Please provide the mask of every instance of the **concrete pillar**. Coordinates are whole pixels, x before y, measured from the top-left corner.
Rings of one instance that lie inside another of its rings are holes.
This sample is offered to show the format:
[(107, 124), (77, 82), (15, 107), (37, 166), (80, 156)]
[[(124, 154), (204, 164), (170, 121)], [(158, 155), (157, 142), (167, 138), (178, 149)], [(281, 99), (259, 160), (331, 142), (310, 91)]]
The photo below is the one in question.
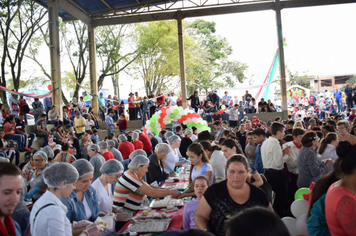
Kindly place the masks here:
[(180, 69), (181, 84), (182, 96), (182, 105), (184, 109), (187, 108), (187, 94), (186, 87), (185, 68), (184, 49), (183, 32), (182, 21), (183, 17), (181, 11), (178, 11), (177, 14), (178, 31), (179, 49)]
[(93, 109), (94, 114), (98, 115), (98, 87), (97, 82), (96, 61), (96, 54), (95, 33), (95, 28), (90, 25), (88, 25), (88, 33), (89, 53), (89, 59), (90, 79), (90, 92), (94, 95), (91, 101), (91, 105)]
[[(59, 87), (61, 88), (61, 79), (60, 56), (59, 33), (58, 8), (58, 4), (57, 0), (49, 0), (48, 3), (49, 30), (50, 49), (51, 71), (52, 89)], [(63, 119), (62, 106), (62, 90), (57, 88), (52, 94), (52, 99), (53, 105), (57, 106), (57, 111), (59, 112), (61, 119)]]

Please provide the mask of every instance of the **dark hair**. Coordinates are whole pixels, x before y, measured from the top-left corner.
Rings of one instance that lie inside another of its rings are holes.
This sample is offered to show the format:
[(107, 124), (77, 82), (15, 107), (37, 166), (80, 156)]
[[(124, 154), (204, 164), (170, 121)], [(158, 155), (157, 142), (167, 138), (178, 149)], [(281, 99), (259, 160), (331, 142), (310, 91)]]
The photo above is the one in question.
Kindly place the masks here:
[(214, 121), (213, 125), (216, 126), (222, 125), (221, 124), (221, 122), (219, 121)]
[(252, 207), (254, 208), (249, 208), (239, 213), (229, 220), (226, 224), (225, 229), (226, 235), (231, 236), (236, 236), (234, 235), (243, 236), (254, 236), (258, 235), (269, 236), (290, 236), (289, 232), (287, 228), (278, 215), (271, 211), (265, 208), (257, 207)]
[[(339, 158), (335, 160), (333, 171), (319, 178), (316, 182), (314, 188), (313, 188), (310, 202), (309, 207), (308, 217), (310, 217), (310, 213), (314, 203), (319, 200), (319, 199), (322, 195), (326, 194), (331, 184), (332, 184), (340, 179), (342, 175), (341, 172), (340, 166), (341, 162), (340, 158)], [(349, 142), (345, 141), (346, 142), (349, 144)]]
[(284, 128), (284, 125), (280, 123), (274, 122), (273, 122), (271, 127), (271, 131), (272, 135), (276, 135), (278, 131), (283, 132)]
[(11, 163), (4, 162), (0, 162), (0, 185), (1, 183), (1, 178), (4, 176), (20, 176), (22, 175), (22, 171), (15, 165)]
[(42, 114), (41, 117), (42, 119), (42, 117), (46, 117), (46, 114)]
[(280, 116), (276, 116), (275, 119), (275, 121), (281, 120), (281, 117)]
[(15, 117), (13, 115), (9, 115), (5, 118), (4, 123), (4, 125), (7, 121), (8, 122), (12, 121)]
[(179, 125), (175, 127), (175, 129), (176, 133), (181, 131), (182, 129), (183, 128)]
[(329, 132), (326, 136), (326, 137), (321, 140), (318, 151), (319, 154), (323, 154), (327, 146), (327, 144), (331, 144), (331, 142), (337, 140), (337, 138), (338, 138), (336, 133), (334, 132)]
[(242, 154), (235, 154), (231, 156), (227, 161), (226, 166), (226, 171), (229, 168), (230, 164), (234, 163), (235, 162), (239, 162), (243, 164), (248, 172), (250, 172), (250, 166), (248, 161), (246, 157)]
[(225, 146), (228, 148), (233, 149), (234, 146), (236, 150), (236, 154), (242, 154), (243, 156), (243, 152), (239, 146), (237, 142), (231, 139), (227, 140), (226, 140), (220, 145), (222, 146), (220, 147)]
[(208, 140), (212, 140), (211, 133), (210, 135), (209, 131), (206, 130), (201, 132), (198, 134), (198, 139), (199, 141)]
[(223, 124), (228, 124), (228, 121), (227, 120), (223, 120), (222, 123)]
[(253, 132), (253, 135), (266, 137), (266, 133), (264, 129), (260, 128), (256, 128)]
[(321, 128), (324, 129), (328, 131), (329, 132), (335, 132), (336, 131), (334, 126), (328, 125), (326, 125)]
[(352, 145), (347, 141), (341, 141), (343, 142), (339, 142), (339, 144), (336, 150), (340, 160), (341, 160), (341, 164), (340, 166), (341, 170), (344, 175), (349, 175), (353, 174), (356, 166), (356, 160), (355, 156), (356, 150), (356, 145)]
[(210, 182), (208, 179), (205, 175), (201, 175), (199, 176), (198, 176), (194, 179), (193, 184), (195, 184), (195, 181), (199, 179), (202, 179), (206, 181), (208, 187)]
[(94, 132), (92, 133), (97, 133), (98, 131), (98, 130), (94, 128), (92, 131)]
[(224, 130), (223, 133), (224, 136), (228, 136), (230, 134), (230, 130)]
[(183, 231), (185, 232), (178, 235), (182, 236), (214, 236), (214, 234), (209, 232), (197, 229), (189, 229), (188, 231)]
[[(197, 155), (197, 156), (202, 155), (201, 161), (204, 163), (209, 163), (209, 159), (206, 154), (203, 147), (200, 143), (193, 143), (188, 146), (187, 151), (192, 152)], [(192, 181), (191, 175), (193, 171), (192, 171), (194, 166), (192, 165), (191, 164), (190, 174), (189, 183), (193, 182)]]
[(305, 133), (302, 138), (301, 142), (304, 147), (310, 147), (312, 146), (312, 142), (318, 137), (316, 132), (312, 131), (309, 131)]
[(221, 148), (220, 147), (216, 145), (212, 146), (210, 142), (206, 141), (202, 141), (199, 143), (203, 146), (204, 150), (208, 150), (208, 151), (212, 152), (216, 150), (221, 150)]
[(293, 126), (295, 122), (293, 120), (289, 120), (287, 123), (288, 125), (292, 125)]
[(298, 137), (296, 136), (303, 135), (305, 134), (305, 130), (300, 128), (294, 128), (292, 132), (292, 135)]
[(286, 143), (287, 142), (293, 141), (293, 136), (290, 134), (288, 134), (284, 136), (283, 139)]
[(70, 145), (66, 142), (65, 142), (61, 144), (62, 148), (63, 151), (67, 151), (70, 147)]
[(313, 131), (321, 131), (320, 127), (315, 126), (315, 127), (312, 128)]

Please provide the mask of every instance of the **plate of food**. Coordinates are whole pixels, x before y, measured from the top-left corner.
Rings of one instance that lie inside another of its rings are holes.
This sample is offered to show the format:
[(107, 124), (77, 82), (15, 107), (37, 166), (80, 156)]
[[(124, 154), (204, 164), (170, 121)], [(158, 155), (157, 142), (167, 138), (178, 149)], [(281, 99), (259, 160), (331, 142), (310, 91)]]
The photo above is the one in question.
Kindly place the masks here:
[(167, 214), (163, 212), (161, 213), (155, 211), (157, 210), (152, 210), (151, 208), (147, 208), (149, 209), (145, 210), (138, 214), (134, 217), (131, 219), (150, 219), (148, 218), (159, 219), (170, 218), (173, 216), (168, 214)]
[(169, 197), (162, 200), (158, 199), (153, 199), (150, 205), (151, 208), (167, 208), (167, 206), (170, 206), (179, 207), (184, 205), (184, 203), (182, 199), (174, 199)]
[(172, 219), (170, 218), (166, 218), (164, 219), (132, 219), (127, 229), (128, 232), (145, 233), (154, 233), (163, 232), (167, 230), (170, 223)]
[(172, 183), (170, 184), (166, 184), (162, 186), (163, 188), (170, 189), (184, 190), (188, 187), (189, 183), (178, 183), (176, 184)]

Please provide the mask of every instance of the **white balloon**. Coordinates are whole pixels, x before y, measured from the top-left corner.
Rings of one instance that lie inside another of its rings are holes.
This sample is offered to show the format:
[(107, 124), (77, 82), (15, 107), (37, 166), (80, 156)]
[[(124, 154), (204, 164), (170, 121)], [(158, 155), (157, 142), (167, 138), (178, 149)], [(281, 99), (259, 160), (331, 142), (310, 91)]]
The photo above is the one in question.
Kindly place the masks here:
[(156, 129), (160, 127), (160, 123), (157, 122), (155, 125)]
[(181, 119), (182, 115), (180, 114), (179, 114), (174, 117), (178, 120)]
[(184, 120), (183, 123), (184, 125), (188, 124), (188, 120)]
[(299, 217), (298, 218), (296, 222), (296, 228), (300, 235), (309, 236), (309, 234), (307, 226), (307, 214), (304, 214)]
[(171, 114), (172, 112), (172, 110), (170, 108), (166, 110), (167, 115)]
[(192, 121), (195, 123), (199, 122), (197, 121), (199, 120), (195, 117), (193, 117)]
[(151, 121), (149, 120), (147, 120), (146, 123), (146, 125), (149, 125)]
[(186, 123), (191, 123), (192, 121), (191, 117), (190, 119), (189, 117), (186, 121), (188, 122)]
[(199, 128), (197, 128), (197, 133), (200, 133), (202, 130)]
[(284, 223), (288, 230), (291, 236), (297, 236), (298, 234), (298, 232), (296, 228), (296, 219), (291, 217), (285, 217), (281, 219), (283, 223)]
[(307, 214), (308, 212), (309, 206), (309, 202), (303, 199), (296, 199), (291, 205), (291, 213), (297, 218), (304, 214)]

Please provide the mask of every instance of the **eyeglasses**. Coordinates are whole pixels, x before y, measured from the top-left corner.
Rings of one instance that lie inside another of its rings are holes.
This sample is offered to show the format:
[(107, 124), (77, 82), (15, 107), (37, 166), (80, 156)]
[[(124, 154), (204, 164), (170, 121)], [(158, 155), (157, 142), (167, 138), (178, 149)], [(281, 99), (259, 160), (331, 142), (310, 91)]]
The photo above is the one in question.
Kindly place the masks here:
[(321, 139), (317, 136), (313, 137), (309, 137), (310, 140), (319, 140)]
[(45, 160), (43, 159), (35, 159), (32, 161), (37, 162), (43, 162)]

